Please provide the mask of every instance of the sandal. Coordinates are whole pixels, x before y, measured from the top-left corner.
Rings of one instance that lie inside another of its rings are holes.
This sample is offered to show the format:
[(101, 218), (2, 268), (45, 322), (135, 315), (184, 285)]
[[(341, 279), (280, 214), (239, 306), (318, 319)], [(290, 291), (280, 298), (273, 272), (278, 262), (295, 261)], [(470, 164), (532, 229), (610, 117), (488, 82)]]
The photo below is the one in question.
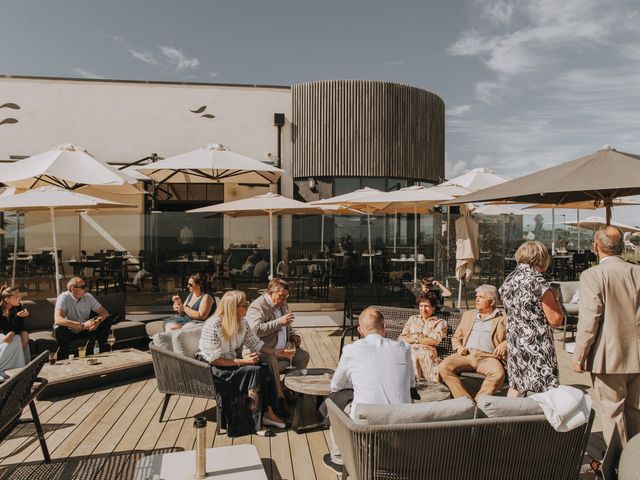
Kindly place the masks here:
[(590, 466), (592, 471), (596, 474), (598, 475), (602, 475), (602, 462), (591, 458)]

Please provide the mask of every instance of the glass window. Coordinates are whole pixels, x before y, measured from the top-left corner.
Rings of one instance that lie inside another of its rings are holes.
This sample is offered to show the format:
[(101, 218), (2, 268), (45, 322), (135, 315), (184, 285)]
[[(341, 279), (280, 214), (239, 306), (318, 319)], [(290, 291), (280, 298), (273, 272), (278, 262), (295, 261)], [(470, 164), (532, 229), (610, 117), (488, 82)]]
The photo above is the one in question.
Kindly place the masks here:
[(334, 179), (334, 196), (340, 195), (352, 192), (360, 188), (360, 178), (356, 177), (338, 177)]

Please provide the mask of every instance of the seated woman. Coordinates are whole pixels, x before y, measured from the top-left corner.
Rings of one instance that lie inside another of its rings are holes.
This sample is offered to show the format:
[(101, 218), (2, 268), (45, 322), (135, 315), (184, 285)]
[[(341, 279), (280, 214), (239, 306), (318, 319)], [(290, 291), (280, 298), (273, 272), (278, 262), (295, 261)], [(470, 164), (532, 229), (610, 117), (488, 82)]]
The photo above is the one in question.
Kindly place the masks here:
[[(275, 414), (274, 409), (277, 405), (277, 398), (274, 382), (268, 366), (260, 362), (259, 352), (284, 358), (289, 358), (283, 351), (267, 347), (251, 329), (244, 318), (249, 305), (243, 292), (235, 290), (226, 292), (221, 299), (216, 311), (206, 322), (201, 335), (197, 358), (210, 364), (216, 387), (221, 394), (223, 405), (223, 414), (227, 420), (227, 425), (232, 424), (234, 420), (229, 418), (232, 414), (233, 402), (241, 394), (245, 394), (249, 397), (255, 431), (261, 433), (263, 425), (284, 428), (286, 423)], [(242, 358), (242, 346), (246, 347), (252, 352)]]
[(200, 272), (190, 276), (188, 281), (188, 285), (190, 292), (184, 303), (182, 301), (178, 295), (173, 296), (173, 309), (178, 314), (165, 321), (164, 327), (165, 331), (170, 331), (182, 328), (188, 323), (194, 321), (203, 321), (207, 319), (215, 306), (215, 300), (209, 294), (204, 293), (206, 285), (206, 276)]
[(436, 347), (440, 341), (446, 337), (448, 329), (446, 321), (435, 317), (437, 302), (434, 294), (419, 295), (416, 301), (419, 308), (420, 314), (411, 316), (406, 323), (402, 332), (398, 339), (410, 345), (415, 374), (418, 380), (438, 381), (438, 372), (437, 368), (439, 360)]
[(0, 291), (0, 376), (4, 376), (4, 372), (11, 369), (24, 367), (30, 360), (30, 352), (28, 344), (29, 338), (28, 334), (24, 329), (24, 318), (29, 315), (28, 310), (22, 306), (20, 292), (18, 288), (9, 287), (5, 285)]

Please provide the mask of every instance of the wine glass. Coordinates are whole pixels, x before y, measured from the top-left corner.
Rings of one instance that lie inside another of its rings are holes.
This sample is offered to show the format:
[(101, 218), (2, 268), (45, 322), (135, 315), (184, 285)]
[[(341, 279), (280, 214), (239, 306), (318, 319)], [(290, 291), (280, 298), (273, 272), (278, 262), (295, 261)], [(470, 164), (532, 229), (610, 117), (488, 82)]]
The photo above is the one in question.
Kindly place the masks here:
[(292, 359), (295, 354), (296, 350), (296, 346), (294, 342), (290, 341), (286, 343), (284, 351), (289, 357), (290, 362), (289, 369), (293, 369), (292, 363)]
[(109, 335), (107, 339), (107, 343), (109, 344), (110, 348), (110, 353), (112, 353), (113, 349), (113, 345), (115, 344), (116, 340), (113, 330), (111, 330)]

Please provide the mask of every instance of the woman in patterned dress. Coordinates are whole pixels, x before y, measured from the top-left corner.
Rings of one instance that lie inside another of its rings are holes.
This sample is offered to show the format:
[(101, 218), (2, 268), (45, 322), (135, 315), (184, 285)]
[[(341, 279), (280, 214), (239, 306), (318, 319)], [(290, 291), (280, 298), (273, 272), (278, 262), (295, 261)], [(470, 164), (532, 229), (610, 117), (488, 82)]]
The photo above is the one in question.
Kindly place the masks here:
[(437, 301), (434, 294), (424, 294), (417, 297), (416, 302), (419, 308), (420, 314), (411, 316), (406, 323), (402, 332), (398, 339), (410, 345), (415, 374), (418, 380), (438, 381), (438, 372), (437, 368), (439, 361), (436, 347), (440, 341), (446, 337), (448, 328), (446, 321), (435, 316), (437, 305)]
[(508, 316), (507, 327), (507, 367), (509, 382), (509, 396), (523, 396), (528, 392), (535, 393), (543, 392), (559, 386), (558, 367), (552, 332), (550, 326), (561, 326), (564, 318), (559, 298), (560, 292), (551, 288), (541, 273), (549, 268), (550, 258), (547, 248), (540, 241), (527, 241), (518, 248), (515, 255), (517, 265), (514, 271), (508, 275), (499, 291)]
[[(248, 394), (256, 432), (262, 431), (262, 425), (284, 428), (286, 423), (277, 416), (273, 409), (277, 404), (277, 397), (274, 384), (267, 365), (260, 363), (259, 352), (288, 359), (283, 350), (276, 350), (265, 346), (263, 342), (249, 327), (245, 318), (249, 304), (243, 291), (228, 291), (223, 296), (215, 312), (206, 322), (202, 331), (197, 358), (210, 364), (216, 387), (221, 392), (225, 415), (229, 415), (229, 409), (225, 405), (231, 405), (240, 394)], [(247, 347), (251, 352), (243, 357), (242, 352), (243, 346)]]

